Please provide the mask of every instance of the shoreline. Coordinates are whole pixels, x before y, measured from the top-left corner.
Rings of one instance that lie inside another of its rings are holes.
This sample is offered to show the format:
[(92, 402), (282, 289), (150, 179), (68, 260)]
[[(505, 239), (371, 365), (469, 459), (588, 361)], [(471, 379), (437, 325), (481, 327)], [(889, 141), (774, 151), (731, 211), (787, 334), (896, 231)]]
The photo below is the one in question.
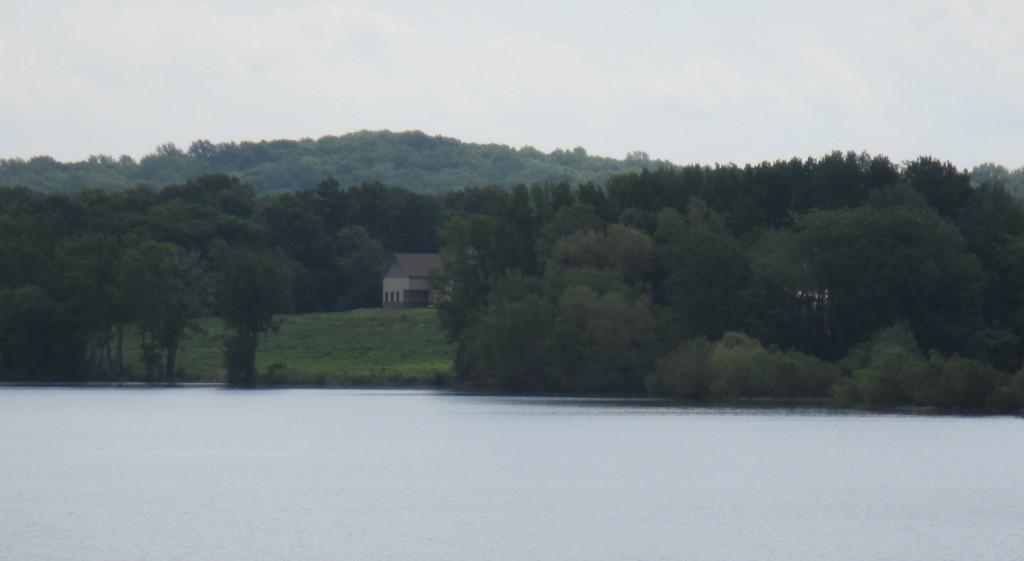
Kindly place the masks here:
[(765, 397), (710, 401), (681, 400), (656, 396), (583, 394), (532, 394), (493, 392), (432, 385), (362, 385), (336, 386), (289, 384), (267, 384), (248, 387), (231, 385), (225, 382), (182, 382), (178, 383), (156, 382), (152, 383), (131, 381), (121, 382), (41, 383), (0, 381), (0, 388), (103, 389), (201, 389), (250, 390), (375, 390), (396, 391), (425, 390), (456, 395), (483, 397), (578, 401), (586, 401), (598, 405), (634, 405), (691, 408), (769, 410), (783, 409), (804, 410), (825, 410), (837, 412), (851, 412), (919, 416), (945, 416), (990, 417), (1004, 416), (1024, 418), (1024, 410), (999, 412), (958, 409), (944, 409), (936, 407), (910, 405), (872, 408), (843, 405), (825, 398), (800, 398), (786, 399)]

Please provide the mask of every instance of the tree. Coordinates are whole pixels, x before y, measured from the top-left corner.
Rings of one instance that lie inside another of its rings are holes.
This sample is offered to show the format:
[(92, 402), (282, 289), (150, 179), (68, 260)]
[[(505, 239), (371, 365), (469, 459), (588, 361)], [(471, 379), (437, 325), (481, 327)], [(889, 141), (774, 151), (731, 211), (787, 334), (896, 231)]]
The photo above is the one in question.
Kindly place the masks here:
[(644, 297), (632, 297), (623, 289), (601, 293), (585, 285), (573, 284), (563, 290), (557, 300), (556, 339), (560, 344), (558, 355), (552, 357), (561, 368), (564, 389), (575, 392), (624, 393), (630, 394), (642, 392), (644, 377), (653, 367), (656, 350), (655, 319), (648, 299)]
[(256, 353), (260, 337), (268, 332), (276, 332), (279, 324), (274, 315), (287, 312), (291, 305), (292, 264), (283, 254), (243, 248), (232, 248), (221, 242), (213, 248), (213, 257), (218, 266), (220, 274), (219, 299), (221, 319), (231, 334), (225, 342), (225, 361), (229, 383), (253, 387), (256, 383)]
[(644, 377), (653, 366), (656, 344), (655, 323), (648, 298), (634, 294), (610, 271), (600, 271), (592, 268), (550, 267), (543, 277), (528, 276), (515, 272), (505, 277), (491, 295), (490, 304), (477, 321), (466, 330), (467, 363), (465, 380), (470, 384), (485, 388), (523, 392), (640, 393)]
[(734, 329), (738, 322), (737, 296), (746, 285), (750, 276), (749, 258), (740, 243), (726, 231), (722, 220), (699, 199), (692, 199), (685, 218), (672, 209), (663, 210), (658, 216), (657, 245), (657, 259), (664, 278), (661, 300), (668, 309), (668, 325), (667, 342), (673, 346), (683, 339), (701, 336), (714, 340), (730, 329)]
[(976, 258), (967, 249), (965, 241), (954, 225), (931, 210), (904, 206), (879, 209), (863, 208), (813, 212), (798, 218), (797, 223), (807, 267), (817, 285), (825, 294), (826, 336), (816, 354), (835, 359), (880, 329), (902, 320), (908, 322), (923, 345), (949, 353), (966, 351), (966, 344), (983, 323), (981, 304), (984, 275)]
[(84, 363), (85, 350), (84, 331), (71, 315), (39, 286), (27, 285), (14, 289), (0, 287), (0, 374), (9, 379), (38, 382), (75, 382), (84, 380), (87, 374)]
[(59, 253), (60, 285), (61, 298), (89, 331), (91, 363), (110, 380), (123, 373), (123, 343), (124, 327), (129, 321), (129, 309), (125, 302), (124, 279), (121, 270), (122, 249), (115, 237), (103, 235), (89, 235), (66, 239), (61, 245)]
[(557, 308), (545, 291), (539, 278), (513, 273), (504, 279), (491, 296), (492, 305), (485, 310), (465, 329), (460, 342), (464, 348), (457, 364), (463, 382), (472, 386), (495, 390), (518, 392), (548, 392), (567, 391), (562, 382), (561, 370), (564, 366), (555, 332)]
[(163, 379), (169, 383), (175, 380), (177, 352), (186, 331), (198, 329), (197, 319), (209, 310), (212, 296), (212, 279), (196, 252), (188, 252), (173, 244), (147, 241), (127, 251), (124, 258), (125, 292), (141, 336), (144, 361), (148, 378), (152, 378), (164, 352)]
[(640, 230), (617, 224), (608, 226), (606, 235), (593, 230), (582, 230), (560, 239), (554, 247), (548, 266), (555, 264), (604, 270), (614, 273), (617, 278), (628, 286), (635, 287), (644, 281), (652, 266), (654, 255), (654, 244), (650, 237)]
[(807, 163), (807, 182), (793, 193), (793, 210), (805, 211), (813, 209), (823, 210), (854, 207), (862, 204), (867, 191), (872, 186), (867, 182), (872, 178), (882, 181), (887, 181), (885, 174), (878, 171), (872, 176), (867, 173), (871, 168), (871, 160), (865, 155), (858, 155), (852, 152), (843, 153), (835, 151), (817, 160), (809, 159)]
[(741, 315), (740, 321), (743, 332), (767, 344), (787, 349), (797, 349), (803, 352), (814, 352), (827, 331), (825, 321), (827, 294), (810, 272), (797, 233), (784, 228), (762, 233), (755, 244), (749, 249), (751, 274), (749, 282), (736, 296)]
[(945, 217), (956, 218), (960, 213), (962, 206), (971, 195), (971, 178), (969, 172), (961, 172), (949, 162), (944, 163), (929, 157), (922, 157), (907, 164), (904, 171), (904, 177), (912, 186), (926, 197), (930, 205), (941, 215)]
[(566, 206), (557, 211), (541, 230), (538, 236), (536, 252), (539, 258), (544, 259), (550, 257), (555, 246), (560, 240), (574, 233), (588, 231), (597, 232), (605, 230), (605, 223), (596, 213), (593, 207), (580, 203), (575, 203), (570, 206)]
[(388, 266), (390, 256), (381, 243), (371, 237), (364, 228), (356, 226), (341, 229), (335, 237), (339, 255), (334, 259), (337, 279), (332, 285), (336, 290), (336, 309), (345, 310), (359, 308), (379, 306), (381, 297), (381, 280)]
[(470, 368), (467, 350), (467, 331), (479, 321), (486, 307), (490, 293), (505, 272), (496, 262), (495, 254), (492, 250), (497, 229), (494, 218), (487, 216), (475, 214), (467, 216), (455, 216), (446, 223), (440, 234), (444, 244), (442, 252), (444, 263), (442, 269), (433, 273), (431, 281), (434, 286), (441, 287), (441, 298), (437, 308), (440, 322), (448, 340), (456, 344), (455, 369), (464, 378), (468, 376)]

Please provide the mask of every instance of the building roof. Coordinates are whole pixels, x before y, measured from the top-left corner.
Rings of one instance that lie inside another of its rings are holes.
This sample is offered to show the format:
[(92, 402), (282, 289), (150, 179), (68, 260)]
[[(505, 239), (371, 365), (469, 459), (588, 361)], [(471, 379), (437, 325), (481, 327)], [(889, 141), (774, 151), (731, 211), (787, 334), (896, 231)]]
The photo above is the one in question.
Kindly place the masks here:
[(439, 269), (443, 264), (441, 256), (437, 254), (396, 253), (394, 256), (394, 262), (398, 264), (408, 277), (420, 277), (424, 278), (428, 277), (432, 269)]

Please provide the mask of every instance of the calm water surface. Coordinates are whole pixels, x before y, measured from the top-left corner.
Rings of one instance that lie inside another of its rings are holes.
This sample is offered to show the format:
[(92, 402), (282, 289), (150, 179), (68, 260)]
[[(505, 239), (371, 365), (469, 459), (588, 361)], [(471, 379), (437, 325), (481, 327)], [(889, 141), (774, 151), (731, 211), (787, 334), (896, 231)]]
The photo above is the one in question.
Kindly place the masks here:
[(429, 392), (298, 390), (269, 391), (0, 388), (0, 559), (101, 561), (230, 560), (748, 560), (1024, 560), (1024, 421), (1014, 417), (926, 417), (805, 411), (683, 408), (578, 400), (472, 397)]

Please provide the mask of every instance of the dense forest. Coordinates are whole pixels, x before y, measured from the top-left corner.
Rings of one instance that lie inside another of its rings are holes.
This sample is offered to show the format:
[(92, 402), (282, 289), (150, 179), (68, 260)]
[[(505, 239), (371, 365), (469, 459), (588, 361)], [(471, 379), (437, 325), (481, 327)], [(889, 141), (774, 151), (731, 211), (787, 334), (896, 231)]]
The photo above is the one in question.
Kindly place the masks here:
[(614, 174), (667, 163), (650, 160), (643, 152), (633, 152), (623, 160), (588, 155), (583, 148), (545, 153), (531, 147), (516, 149), (504, 145), (464, 143), (458, 140), (416, 132), (363, 131), (340, 136), (327, 136), (317, 139), (219, 143), (199, 139), (184, 150), (170, 143), (158, 146), (155, 151), (137, 161), (127, 156), (98, 155), (79, 162), (63, 163), (46, 156), (37, 156), (26, 161), (18, 158), (0, 159), (0, 185), (19, 185), (46, 191), (72, 191), (84, 188), (125, 188), (143, 184), (152, 188), (181, 183), (203, 174), (223, 173), (236, 176), (260, 193), (306, 189), (328, 176), (345, 185), (373, 182), (402, 186), (415, 192), (431, 193), (472, 186), (527, 184), (550, 181), (602, 183)]
[(457, 369), (470, 384), (526, 392), (646, 393), (691, 399), (824, 398), (873, 407), (911, 405), (958, 409), (1019, 408), (1024, 389), (1022, 365), (1024, 322), (1024, 209), (997, 180), (972, 188), (970, 174), (928, 157), (897, 166), (883, 157), (836, 153), (821, 158), (737, 166), (663, 168), (613, 177), (603, 189), (591, 186), (513, 187), (489, 213), (454, 216), (441, 232), (448, 265), (442, 277), (452, 294), (440, 307), (445, 328), (458, 345)]
[[(25, 381), (174, 380), (176, 348), (198, 317), (218, 315), (232, 334), (224, 344), (229, 377), (237, 383), (256, 383), (253, 355), (261, 334), (274, 329), (275, 315), (379, 306), (381, 276), (391, 251), (442, 252), (447, 263), (435, 280), (446, 294), (439, 308), (443, 329), (457, 347), (457, 377), (466, 388), (530, 393), (642, 394), (695, 400), (820, 399), (867, 407), (916, 406), (956, 410), (1019, 411), (1024, 401), (1024, 208), (995, 169), (978, 185), (970, 173), (928, 157), (897, 165), (883, 156), (836, 152), (820, 157), (739, 166), (662, 166), (613, 175), (604, 183), (551, 182), (468, 188), (427, 195), (377, 183), (342, 184), (331, 178), (294, 192), (260, 196), (254, 187), (231, 175), (205, 175), (157, 190), (142, 186), (47, 193), (18, 186), (0, 190), (0, 379)], [(124, 345), (142, 345), (147, 371), (127, 372), (121, 358)]]
[[(671, 162), (652, 160), (642, 151), (633, 151), (622, 160), (589, 155), (582, 147), (545, 153), (529, 146), (516, 149), (505, 145), (469, 143), (441, 136), (430, 136), (420, 132), (363, 131), (339, 136), (327, 136), (316, 139), (213, 143), (207, 140), (195, 140), (185, 150), (169, 142), (137, 161), (129, 156), (94, 155), (80, 162), (59, 162), (48, 156), (0, 159), (0, 185), (24, 186), (43, 191), (69, 192), (87, 188), (116, 189), (144, 186), (154, 189), (165, 185), (180, 184), (199, 176), (220, 173), (238, 177), (261, 194), (305, 189), (330, 176), (344, 186), (368, 183), (395, 185), (420, 193), (435, 193), (462, 188), (555, 182), (604, 184), (615, 174), (674, 166)], [(1024, 199), (1024, 168), (1011, 171), (999, 164), (982, 164), (971, 171), (972, 184), (1000, 183), (1017, 198)]]

